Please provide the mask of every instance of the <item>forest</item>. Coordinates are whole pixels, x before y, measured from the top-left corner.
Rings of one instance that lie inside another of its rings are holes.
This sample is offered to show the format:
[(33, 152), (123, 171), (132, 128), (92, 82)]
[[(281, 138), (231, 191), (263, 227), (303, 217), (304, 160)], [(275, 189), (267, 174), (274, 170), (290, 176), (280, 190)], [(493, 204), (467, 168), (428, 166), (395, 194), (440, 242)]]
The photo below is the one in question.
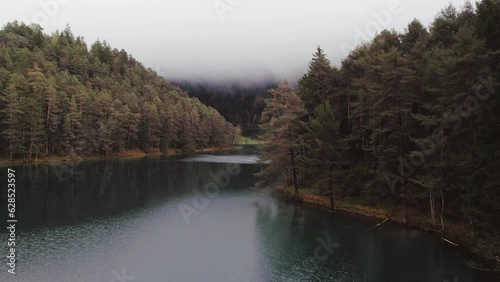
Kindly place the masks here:
[(261, 118), (262, 139), (272, 144), (262, 152), (262, 160), (271, 162), (259, 174), (261, 180), (260, 185), (283, 183), (298, 195), (303, 191), (313, 191), (329, 199), (332, 211), (337, 203), (351, 201), (372, 207), (388, 210), (404, 224), (419, 225), (418, 220), (447, 237), (469, 246), (471, 250), (495, 263), (500, 262), (500, 209), (498, 204), (500, 200), (500, 96), (500, 1), (484, 0), (474, 6), (469, 3), (459, 9), (451, 5), (443, 9), (427, 28), (417, 20), (412, 21), (403, 32), (383, 30), (372, 41), (363, 43), (343, 59), (339, 67), (332, 66), (322, 49), (318, 47), (309, 64), (308, 72), (302, 76), (295, 90), (287, 81), (271, 91), (271, 98), (265, 100), (265, 108)]
[(257, 136), (259, 132), (260, 117), (264, 107), (264, 99), (269, 97), (268, 90), (277, 86), (277, 83), (273, 81), (249, 83), (239, 82), (187, 81), (189, 80), (182, 80), (178, 81), (171, 81), (171, 83), (188, 92), (189, 96), (197, 98), (206, 105), (214, 108), (228, 121), (240, 128), (243, 135), (253, 137)]
[(45, 35), (40, 26), (13, 22), (5, 25), (0, 32), (0, 146), (7, 160), (21, 160), (31, 162), (38, 159), (52, 156), (77, 157), (92, 155), (108, 156), (133, 149), (138, 149), (147, 152), (159, 152), (168, 153), (170, 149), (187, 152), (210, 147), (224, 147), (234, 144), (239, 136), (239, 130), (228, 122), (214, 109), (203, 104), (197, 99), (188, 97), (186, 92), (168, 82), (149, 68), (145, 67), (124, 50), (113, 49), (106, 41), (98, 41), (88, 47), (83, 38), (74, 36), (69, 26), (63, 31)]
[(482, 0), (475, 5), (467, 4), (461, 8), (446, 6), (428, 27), (415, 18), (404, 31), (384, 30), (373, 39), (358, 46), (337, 66), (333, 66), (319, 45), (297, 87), (285, 81), (265, 94), (271, 82), (248, 90), (237, 87), (225, 90), (200, 83), (179, 82), (176, 86), (142, 64), (124, 50), (113, 48), (105, 41), (97, 41), (89, 47), (83, 38), (72, 34), (70, 27), (47, 35), (40, 26), (14, 22), (6, 24), (0, 31), (0, 146), (3, 160), (32, 162), (53, 156), (69, 158), (98, 155), (110, 156), (131, 150), (168, 153), (173, 150), (187, 153), (206, 148), (223, 148), (235, 144), (241, 133), (258, 136), (269, 145), (262, 147), (261, 161), (266, 163), (258, 174), (261, 186), (286, 185), (297, 195), (311, 191), (328, 199), (332, 210), (340, 203), (351, 202), (388, 211), (402, 223), (414, 226), (426, 225), (496, 263), (500, 262), (500, 176), (500, 1)]

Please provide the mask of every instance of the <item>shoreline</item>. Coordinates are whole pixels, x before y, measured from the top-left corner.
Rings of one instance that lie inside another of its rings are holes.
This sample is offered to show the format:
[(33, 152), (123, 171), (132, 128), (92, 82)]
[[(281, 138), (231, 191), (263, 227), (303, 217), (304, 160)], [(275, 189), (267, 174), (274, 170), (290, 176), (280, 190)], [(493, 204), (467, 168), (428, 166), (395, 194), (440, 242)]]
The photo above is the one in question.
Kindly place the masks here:
[[(53, 164), (69, 162), (76, 161), (88, 161), (112, 159), (132, 159), (145, 157), (172, 156), (182, 155), (182, 151), (180, 150), (169, 149), (167, 153), (163, 153), (159, 151), (153, 151), (148, 153), (138, 149), (132, 149), (119, 153), (111, 154), (107, 156), (103, 155), (97, 155), (79, 156), (75, 158), (69, 158), (65, 156), (53, 156), (42, 158), (37, 159), (30, 162), (25, 160), (20, 159), (16, 159), (12, 161), (8, 161), (4, 159), (0, 159), (0, 167), (13, 166), (28, 164), (34, 165)], [(198, 149), (190, 153), (201, 153), (223, 151), (231, 150), (237, 148), (235, 147), (241, 144), (237, 144), (227, 147), (213, 147)]]
[[(169, 149), (166, 154), (156, 150), (148, 153), (138, 149), (131, 149), (120, 153), (114, 153), (107, 156), (103, 155), (96, 155), (96, 154), (84, 156), (78, 156), (73, 158), (69, 158), (65, 156), (55, 155), (47, 157), (39, 158), (30, 162), (22, 159), (16, 159), (12, 161), (9, 161), (4, 158), (0, 159), (0, 167), (4, 167), (13, 165), (34, 164), (50, 164), (77, 161), (90, 161), (94, 160), (117, 159), (122, 159), (163, 156), (175, 156), (183, 154), (181, 150)], [(197, 149), (186, 154), (199, 153), (205, 153), (223, 151), (228, 151), (236, 149), (238, 146), (253, 145), (265, 145), (267, 144), (262, 142), (254, 143), (244, 143), (238, 142), (231, 146), (225, 147), (212, 147)]]
[(466, 258), (465, 263), (475, 270), (496, 274), (500, 273), (500, 262), (499, 258), (486, 255), (474, 249), (476, 247), (472, 243), (476, 242), (477, 240), (470, 231), (466, 230), (462, 224), (447, 222), (445, 232), (443, 233), (435, 229), (428, 219), (421, 215), (412, 214), (408, 223), (404, 223), (401, 217), (391, 209), (395, 210), (398, 208), (378, 208), (356, 203), (352, 203), (348, 201), (335, 200), (335, 210), (331, 211), (330, 197), (318, 195), (312, 191), (305, 189), (300, 190), (298, 197), (293, 190), (278, 186), (275, 191), (280, 196), (287, 200), (308, 205), (322, 208), (331, 212), (337, 212), (346, 213), (352, 215), (363, 216), (375, 219), (379, 219), (382, 221), (369, 230), (378, 228), (388, 221), (404, 227), (410, 228), (433, 234), (440, 237), (446, 243), (458, 248), (460, 252), (464, 253)]
[[(33, 165), (40, 164), (47, 164), (62, 163), (76, 161), (91, 161), (96, 160), (115, 159), (138, 158), (149, 156), (160, 156), (165, 154), (158, 152), (154, 152), (148, 153), (138, 150), (128, 150), (120, 153), (111, 154), (107, 156), (103, 155), (93, 155), (81, 156), (70, 158), (63, 156), (58, 156), (54, 155), (49, 157), (40, 158), (36, 160), (28, 161), (20, 159), (16, 159), (12, 161), (8, 161), (4, 159), (0, 160), (0, 166), (22, 165), (29, 164)], [(168, 155), (171, 156), (170, 152)]]

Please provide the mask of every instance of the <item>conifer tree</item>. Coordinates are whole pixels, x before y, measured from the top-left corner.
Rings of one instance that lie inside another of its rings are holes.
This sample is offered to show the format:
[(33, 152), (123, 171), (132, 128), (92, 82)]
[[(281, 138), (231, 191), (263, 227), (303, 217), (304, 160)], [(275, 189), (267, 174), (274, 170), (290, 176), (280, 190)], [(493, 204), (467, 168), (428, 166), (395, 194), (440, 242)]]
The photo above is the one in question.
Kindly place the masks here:
[(308, 71), (299, 81), (298, 94), (304, 103), (307, 110), (311, 113), (315, 110), (315, 106), (322, 102), (326, 102), (331, 94), (332, 84), (331, 78), (332, 72), (332, 68), (329, 61), (326, 57), (326, 55), (322, 49), (318, 46), (309, 65)]
[(306, 139), (306, 147), (309, 153), (304, 162), (304, 168), (313, 179), (312, 184), (324, 191), (329, 195), (331, 204), (331, 209), (335, 210), (334, 200), (335, 194), (334, 189), (334, 185), (338, 185), (338, 174), (341, 173), (343, 164), (345, 161), (342, 156), (343, 150), (346, 149), (339, 131), (339, 126), (335, 116), (334, 110), (331, 106), (329, 102), (327, 102), (318, 106), (308, 124)]
[(307, 113), (300, 98), (290, 87), (286, 81), (277, 88), (270, 91), (271, 97), (265, 101), (265, 108), (262, 118), (263, 122), (261, 126), (263, 132), (262, 139), (273, 145), (262, 154), (262, 160), (270, 162), (270, 165), (265, 168), (258, 174), (265, 179), (264, 182), (285, 176), (289, 185), (293, 185), (296, 194), (298, 193), (299, 185), (299, 176), (301, 164), (300, 150), (303, 146), (303, 133), (305, 128), (305, 124), (302, 120)]
[(16, 90), (14, 85), (10, 84), (2, 94), (0, 97), (0, 101), (5, 105), (1, 111), (3, 129), (2, 136), (5, 141), (7, 146), (6, 148), (8, 152), (8, 160), (12, 161), (15, 154), (22, 148), (21, 135), (22, 121), (21, 117), (23, 113), (21, 101), (17, 91)]

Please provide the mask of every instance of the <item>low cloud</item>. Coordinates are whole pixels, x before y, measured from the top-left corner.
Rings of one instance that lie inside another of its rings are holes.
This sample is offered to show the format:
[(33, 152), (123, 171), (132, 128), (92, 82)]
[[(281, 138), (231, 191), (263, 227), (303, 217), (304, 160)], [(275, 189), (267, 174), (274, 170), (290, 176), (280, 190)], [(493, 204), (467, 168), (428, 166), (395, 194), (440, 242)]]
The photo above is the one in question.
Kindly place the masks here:
[[(402, 9), (378, 27), (402, 31), (411, 20), (418, 18), (425, 24), (429, 24), (437, 13), (448, 4), (450, 0), (365, 0), (341, 1), (313, 0), (308, 1), (290, 0), (194, 0), (190, 1), (172, 0), (168, 1), (152, 0), (141, 1), (123, 0), (98, 1), (54, 0), (25, 0), (4, 2), (0, 11), (0, 25), (15, 20), (33, 22), (42, 21), (44, 29), (48, 32), (62, 29), (68, 24), (72, 27), (74, 34), (84, 36), (89, 44), (100, 38), (107, 41), (115, 48), (124, 49), (146, 65), (169, 79), (206, 80), (284, 80), (296, 81), (306, 70), (316, 46), (320, 45), (324, 49), (332, 63), (338, 65), (345, 56), (345, 46), (356, 46), (356, 30), (362, 30), (392, 3), (399, 3)], [(457, 6), (463, 5), (463, 0), (450, 1)]]

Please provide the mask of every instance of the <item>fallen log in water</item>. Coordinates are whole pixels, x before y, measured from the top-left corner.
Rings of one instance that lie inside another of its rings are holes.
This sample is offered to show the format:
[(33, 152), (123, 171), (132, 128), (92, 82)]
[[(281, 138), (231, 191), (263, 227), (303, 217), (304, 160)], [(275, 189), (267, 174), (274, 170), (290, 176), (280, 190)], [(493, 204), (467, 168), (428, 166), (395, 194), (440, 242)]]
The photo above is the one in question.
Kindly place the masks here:
[(370, 231), (378, 227), (383, 224), (389, 220), (389, 218), (386, 218), (385, 220), (378, 224), (374, 226), (370, 229), (368, 230)]
[(443, 237), (442, 240), (450, 244), (458, 247), (459, 245)]

